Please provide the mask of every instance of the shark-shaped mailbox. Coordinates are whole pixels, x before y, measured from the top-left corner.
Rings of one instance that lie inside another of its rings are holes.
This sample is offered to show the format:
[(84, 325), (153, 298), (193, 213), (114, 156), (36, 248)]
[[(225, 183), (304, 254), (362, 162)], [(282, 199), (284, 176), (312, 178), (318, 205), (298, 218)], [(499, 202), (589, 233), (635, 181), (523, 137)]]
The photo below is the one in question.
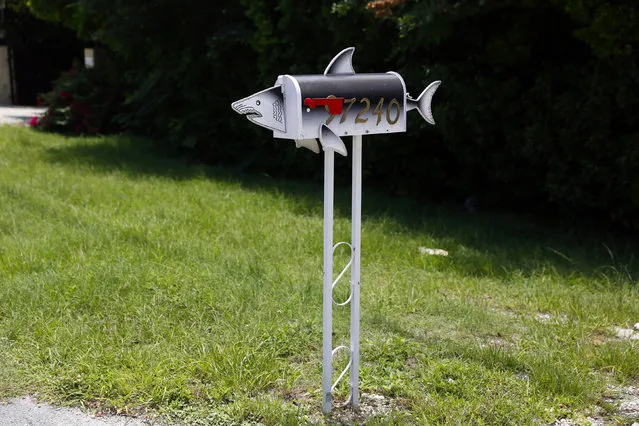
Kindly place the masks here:
[[(297, 146), (320, 152), (319, 141), (324, 151), (324, 248), (322, 374), (322, 405), (324, 413), (330, 412), (332, 405), (332, 391), (349, 370), (350, 394), (348, 402), (357, 410), (359, 398), (358, 378), (359, 358), (361, 207), (362, 135), (406, 132), (406, 112), (416, 109), (427, 122), (435, 125), (431, 109), (431, 100), (441, 81), (432, 82), (416, 100), (409, 96), (402, 78), (397, 72), (356, 74), (352, 66), (354, 48), (350, 47), (339, 53), (331, 62), (322, 75), (280, 75), (274, 86), (232, 103), (232, 108), (259, 126), (272, 130), (274, 138), (294, 139)], [(352, 136), (353, 179), (352, 206), (352, 241), (333, 244), (334, 152), (347, 156), (347, 151), (342, 136)], [(341, 345), (333, 349), (332, 320), (333, 305), (343, 306), (350, 303), (350, 346)], [(347, 245), (351, 251), (351, 260), (333, 281), (333, 253), (339, 245)], [(350, 267), (351, 294), (345, 302), (338, 303), (333, 300), (333, 288)], [(341, 351), (349, 351), (350, 361), (334, 383), (332, 359)]]
[(441, 81), (432, 82), (416, 100), (409, 96), (403, 79), (397, 72), (356, 74), (352, 65), (353, 47), (342, 50), (330, 63), (322, 75), (280, 75), (274, 86), (232, 103), (232, 108), (256, 124), (272, 130), (274, 138), (294, 139), (297, 146), (307, 148), (319, 154), (318, 138), (324, 146), (330, 146), (338, 153), (346, 156), (346, 150), (339, 136), (350, 136), (402, 132), (406, 132), (406, 112), (416, 109), (427, 122), (435, 124), (431, 109), (431, 100)]

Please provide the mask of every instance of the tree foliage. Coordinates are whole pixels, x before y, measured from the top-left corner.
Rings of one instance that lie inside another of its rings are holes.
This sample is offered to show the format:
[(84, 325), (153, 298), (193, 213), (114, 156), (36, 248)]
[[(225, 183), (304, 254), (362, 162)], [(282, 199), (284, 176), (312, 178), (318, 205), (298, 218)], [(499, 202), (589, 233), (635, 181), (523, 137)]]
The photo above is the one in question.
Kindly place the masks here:
[(400, 6), (395, 19), (403, 37), (412, 41), (398, 45), (398, 52), (406, 60), (407, 70), (418, 70), (409, 57), (430, 57), (434, 63), (433, 72), (447, 82), (446, 107), (441, 113), (441, 133), (457, 164), (455, 180), (469, 191), (511, 203), (547, 205), (551, 203), (565, 211), (602, 214), (636, 227), (639, 216), (639, 125), (634, 117), (639, 103), (639, 71), (637, 62), (639, 41), (639, 3), (591, 0), (542, 0), (457, 3), (439, 0), (415, 2)]
[(127, 129), (164, 139), (206, 161), (234, 163), (282, 175), (308, 176), (313, 157), (272, 140), (269, 134), (244, 122), (229, 109), (230, 102), (272, 84), (279, 73), (320, 73), (334, 54), (346, 46), (356, 46), (355, 67), (358, 72), (397, 70), (403, 75), (410, 90), (417, 91), (436, 78), (445, 81), (433, 102), (438, 126), (434, 129), (412, 116), (408, 134), (402, 137), (375, 136), (367, 146), (365, 164), (368, 182), (386, 185), (390, 189), (427, 197), (455, 197), (480, 196), (487, 205), (499, 204), (526, 209), (551, 206), (566, 214), (596, 214), (639, 227), (639, 124), (635, 118), (639, 105), (639, 3), (629, 0), (502, 0), (486, 2), (464, 2), (449, 0), (340, 0), (332, 3), (291, 0), (178, 1), (174, 0), (29, 0), (29, 6), (38, 17), (64, 23), (85, 37), (110, 48), (126, 89), (119, 122)]

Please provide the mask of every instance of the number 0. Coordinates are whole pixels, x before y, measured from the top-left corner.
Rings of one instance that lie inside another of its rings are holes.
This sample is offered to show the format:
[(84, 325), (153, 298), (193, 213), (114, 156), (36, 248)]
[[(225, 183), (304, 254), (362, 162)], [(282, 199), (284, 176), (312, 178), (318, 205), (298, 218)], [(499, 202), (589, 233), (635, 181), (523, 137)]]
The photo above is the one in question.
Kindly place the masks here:
[[(386, 112), (386, 116), (387, 120), (390, 125), (393, 125), (397, 123), (400, 117), (401, 113), (401, 107), (398, 101), (394, 98), (389, 104), (387, 109)], [(391, 110), (395, 105), (396, 110), (394, 119), (391, 119)]]

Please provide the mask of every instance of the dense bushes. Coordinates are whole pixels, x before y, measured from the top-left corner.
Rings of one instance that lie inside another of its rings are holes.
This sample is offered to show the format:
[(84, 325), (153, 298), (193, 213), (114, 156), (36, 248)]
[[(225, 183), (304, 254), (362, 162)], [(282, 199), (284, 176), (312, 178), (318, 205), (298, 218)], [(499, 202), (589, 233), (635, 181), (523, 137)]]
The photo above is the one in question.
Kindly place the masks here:
[(639, 228), (639, 124), (635, 118), (639, 100), (639, 70), (637, 50), (639, 43), (639, 7), (636, 3), (593, 0), (508, 0), (485, 2), (375, 0), (371, 1), (305, 2), (286, 0), (194, 1), (186, 7), (175, 0), (160, 0), (150, 4), (143, 0), (93, 0), (80, 3), (69, 0), (31, 0), (32, 10), (41, 17), (62, 22), (106, 44), (113, 51), (122, 70), (118, 75), (126, 90), (120, 110), (120, 122), (126, 129), (166, 140), (205, 161), (237, 164), (282, 175), (306, 176), (321, 172), (321, 165), (309, 152), (297, 152), (290, 143), (272, 140), (268, 132), (251, 125), (230, 110), (230, 102), (272, 84), (279, 73), (320, 73), (334, 54), (346, 46), (356, 45), (355, 67), (358, 72), (397, 70), (404, 76), (410, 91), (416, 93), (435, 78), (445, 81), (434, 99), (435, 129), (411, 116), (407, 136), (374, 136), (366, 143), (365, 164), (368, 182), (417, 196), (461, 199), (475, 194), (487, 205), (498, 204), (527, 209), (552, 205), (565, 215), (597, 214)]
[[(397, 22), (410, 22), (405, 35), (417, 43), (401, 44), (404, 55), (430, 55), (437, 65), (433, 70), (445, 80), (452, 93), (446, 95), (446, 105), (440, 113), (440, 131), (457, 164), (455, 180), (469, 191), (509, 203), (545, 205), (551, 203), (565, 213), (583, 214), (596, 213), (639, 229), (639, 124), (636, 113), (639, 102), (639, 68), (638, 63), (639, 21), (631, 19), (639, 12), (639, 4), (587, 1), (497, 1), (490, 6), (468, 5), (452, 9), (427, 7), (425, 2), (415, 3)], [(437, 35), (437, 25), (431, 25), (431, 34), (423, 34), (426, 23), (419, 19), (429, 15), (442, 28)]]
[(37, 103), (48, 107), (45, 115), (32, 124), (40, 130), (53, 131), (64, 133), (87, 134), (110, 133), (116, 132), (122, 128), (116, 121), (116, 117), (120, 110), (123, 96), (119, 83), (119, 78), (109, 71), (110, 66), (94, 70), (76, 67), (64, 73), (54, 82), (52, 91), (41, 96)]

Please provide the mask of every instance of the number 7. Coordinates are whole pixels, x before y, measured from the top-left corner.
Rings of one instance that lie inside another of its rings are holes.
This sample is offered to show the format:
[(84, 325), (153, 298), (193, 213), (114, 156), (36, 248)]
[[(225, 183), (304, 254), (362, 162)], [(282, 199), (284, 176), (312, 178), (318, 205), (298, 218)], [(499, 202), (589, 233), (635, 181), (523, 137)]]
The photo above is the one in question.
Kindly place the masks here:
[(345, 99), (343, 103), (348, 104), (348, 106), (344, 112), (340, 121), (340, 123), (344, 123), (346, 121), (348, 113), (356, 101), (356, 98)]

